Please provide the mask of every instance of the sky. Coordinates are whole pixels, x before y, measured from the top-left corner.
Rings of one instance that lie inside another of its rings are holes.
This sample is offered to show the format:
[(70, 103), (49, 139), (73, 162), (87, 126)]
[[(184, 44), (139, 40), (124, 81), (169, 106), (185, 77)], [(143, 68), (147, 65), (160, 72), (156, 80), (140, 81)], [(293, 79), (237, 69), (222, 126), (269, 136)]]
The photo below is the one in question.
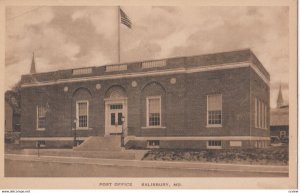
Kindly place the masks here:
[[(120, 29), (121, 45), (121, 62), (126, 62), (182, 56), (196, 55), (250, 48), (271, 75), (270, 87), (271, 91), (271, 107), (275, 107), (280, 83), (282, 87), (284, 100), (288, 103), (289, 77), (289, 7), (241, 7), (211, 7), (173, 7), (169, 6), (159, 7), (123, 6), (122, 8), (132, 21), (132, 30), (122, 24)], [(6, 8), (5, 70), (6, 91), (20, 80), (22, 74), (29, 74), (32, 55), (34, 51), (37, 72), (43, 72), (82, 67), (107, 65), (118, 62), (118, 16), (117, 7), (67, 7), (57, 6), (53, 7), (41, 6), (12, 6)]]

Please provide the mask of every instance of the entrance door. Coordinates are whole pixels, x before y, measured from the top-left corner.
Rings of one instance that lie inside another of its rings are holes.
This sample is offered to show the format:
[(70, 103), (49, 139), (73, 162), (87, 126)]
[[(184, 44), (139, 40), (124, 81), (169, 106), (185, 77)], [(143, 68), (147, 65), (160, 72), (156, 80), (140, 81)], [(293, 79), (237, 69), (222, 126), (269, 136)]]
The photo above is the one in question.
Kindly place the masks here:
[(116, 101), (106, 101), (105, 118), (105, 135), (117, 135), (122, 133), (122, 117), (123, 115), (125, 119), (124, 124), (124, 130), (127, 126), (127, 106), (125, 100), (120, 100)]
[(124, 115), (123, 110), (124, 112), (123, 104), (110, 104), (109, 107), (109, 130), (110, 134), (117, 134), (122, 132), (122, 116)]
[(124, 116), (125, 120), (123, 124), (125, 130), (126, 127), (127, 129), (127, 100), (126, 95), (124, 91), (118, 87), (114, 87), (113, 89), (112, 87), (112, 91), (108, 91), (109, 95), (110, 96), (106, 96), (105, 101), (105, 135), (110, 135), (121, 134), (122, 132), (122, 116)]

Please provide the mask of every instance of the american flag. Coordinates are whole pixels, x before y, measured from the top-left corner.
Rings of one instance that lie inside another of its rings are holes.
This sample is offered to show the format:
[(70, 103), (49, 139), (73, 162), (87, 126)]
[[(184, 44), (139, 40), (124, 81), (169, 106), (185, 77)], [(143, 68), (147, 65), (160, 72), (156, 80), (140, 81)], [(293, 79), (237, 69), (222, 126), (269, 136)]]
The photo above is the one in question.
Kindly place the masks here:
[(132, 23), (130, 19), (122, 9), (120, 7), (119, 11), (120, 10), (121, 23), (125, 25), (126, 26), (131, 29), (132, 27)]

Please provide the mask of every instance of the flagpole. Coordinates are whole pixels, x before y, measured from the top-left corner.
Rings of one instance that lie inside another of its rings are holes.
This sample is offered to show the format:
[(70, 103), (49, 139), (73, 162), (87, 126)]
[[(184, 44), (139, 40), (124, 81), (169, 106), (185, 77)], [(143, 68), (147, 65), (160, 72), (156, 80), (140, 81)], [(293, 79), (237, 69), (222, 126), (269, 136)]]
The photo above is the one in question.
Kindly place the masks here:
[(120, 6), (118, 6), (118, 63), (120, 63)]

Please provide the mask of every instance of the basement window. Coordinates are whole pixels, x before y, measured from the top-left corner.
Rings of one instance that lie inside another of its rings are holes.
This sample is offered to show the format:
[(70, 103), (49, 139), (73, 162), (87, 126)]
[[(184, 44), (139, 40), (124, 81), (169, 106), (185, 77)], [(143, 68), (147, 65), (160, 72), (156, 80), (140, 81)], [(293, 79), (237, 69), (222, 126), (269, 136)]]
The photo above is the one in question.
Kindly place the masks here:
[(220, 141), (207, 141), (207, 148), (210, 149), (221, 149), (222, 147), (222, 142)]
[(36, 144), (37, 146), (38, 147), (43, 148), (41, 147), (46, 147), (46, 145), (45, 141), (43, 141), (39, 140), (39, 142), (38, 140)]
[(147, 147), (150, 148), (159, 148), (160, 142), (159, 140), (150, 140), (148, 141), (147, 142)]

